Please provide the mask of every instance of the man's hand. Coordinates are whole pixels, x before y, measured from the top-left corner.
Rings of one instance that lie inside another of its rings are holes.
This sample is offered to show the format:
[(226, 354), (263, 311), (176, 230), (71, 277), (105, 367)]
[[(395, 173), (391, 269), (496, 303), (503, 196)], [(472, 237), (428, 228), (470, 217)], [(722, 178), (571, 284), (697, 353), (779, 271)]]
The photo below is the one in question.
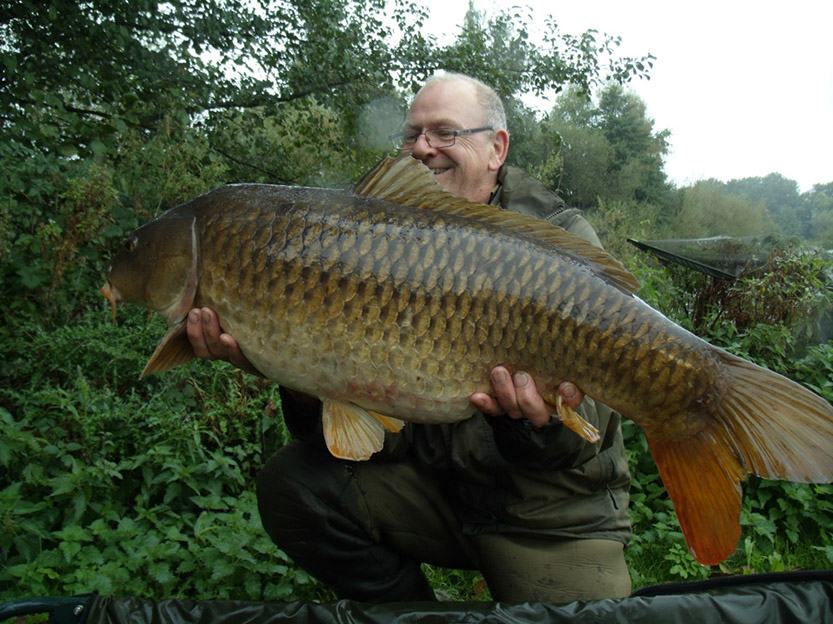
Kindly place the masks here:
[[(471, 399), (472, 403), (485, 414), (494, 416), (504, 414), (514, 419), (528, 419), (533, 425), (542, 426), (550, 421), (550, 410), (538, 392), (532, 377), (524, 372), (516, 372), (513, 377), (505, 367), (497, 366), (492, 370), (490, 375), (496, 397), (483, 393), (475, 393)], [(572, 382), (565, 381), (560, 384), (558, 390), (564, 405), (575, 408), (580, 404), (584, 396), (583, 392)]]
[(195, 309), (190, 310), (187, 318), (186, 329), (187, 335), (196, 355), (204, 359), (221, 359), (227, 361), (244, 370), (259, 374), (255, 368), (243, 353), (234, 337), (227, 333), (223, 332), (218, 315), (210, 308)]

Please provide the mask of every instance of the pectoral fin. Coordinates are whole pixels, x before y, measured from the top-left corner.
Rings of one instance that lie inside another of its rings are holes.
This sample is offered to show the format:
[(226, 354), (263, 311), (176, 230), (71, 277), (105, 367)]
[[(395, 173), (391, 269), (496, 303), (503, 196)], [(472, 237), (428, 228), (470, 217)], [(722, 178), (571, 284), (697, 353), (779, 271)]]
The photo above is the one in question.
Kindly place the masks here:
[(185, 322), (183, 321), (172, 326), (159, 343), (140, 376), (141, 378), (152, 373), (164, 371), (189, 362), (196, 357), (187, 336)]
[(591, 443), (595, 443), (599, 441), (600, 437), (598, 429), (588, 422), (570, 407), (564, 404), (561, 395), (556, 392), (545, 393), (544, 399), (546, 403), (555, 414), (558, 419), (568, 428)]
[(387, 430), (393, 433), (397, 433), (405, 426), (405, 422), (399, 419), (383, 415), (372, 411), (367, 412), (375, 419)]
[(399, 431), (404, 425), (403, 421), (369, 411), (352, 403), (324, 399), (323, 404), (323, 424), (325, 440), (332, 455), (339, 458), (355, 461), (363, 461), (369, 459), (372, 454), (382, 449), (384, 442), (384, 429), (394, 432)]
[(570, 407), (563, 404), (561, 395), (558, 395), (556, 402), (556, 414), (563, 424), (583, 438), (592, 443), (598, 442), (600, 438), (599, 431), (593, 425), (589, 423)]

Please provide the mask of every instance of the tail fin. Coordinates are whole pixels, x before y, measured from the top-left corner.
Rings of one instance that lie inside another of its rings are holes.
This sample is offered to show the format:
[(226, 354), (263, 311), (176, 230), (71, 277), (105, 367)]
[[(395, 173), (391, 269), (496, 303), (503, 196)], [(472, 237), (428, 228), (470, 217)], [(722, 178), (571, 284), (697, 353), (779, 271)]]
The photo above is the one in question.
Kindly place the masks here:
[(677, 441), (647, 439), (674, 506), (690, 551), (697, 561), (706, 565), (719, 563), (734, 552), (740, 533), (741, 488), (739, 483), (749, 472), (770, 479), (820, 483), (833, 482), (833, 408), (828, 402), (791, 380), (718, 349), (730, 383), (717, 414), (702, 431), (688, 439)]

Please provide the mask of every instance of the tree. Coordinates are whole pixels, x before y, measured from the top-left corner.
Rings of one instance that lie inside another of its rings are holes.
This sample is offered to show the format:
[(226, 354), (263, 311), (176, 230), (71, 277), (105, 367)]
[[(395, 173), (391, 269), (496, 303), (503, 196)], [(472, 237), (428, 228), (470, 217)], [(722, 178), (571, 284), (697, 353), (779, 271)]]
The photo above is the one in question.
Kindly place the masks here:
[[(532, 90), (559, 89), (569, 81), (591, 86), (601, 76), (597, 57), (611, 53), (618, 43), (608, 38), (598, 45), (592, 33), (573, 38), (552, 30), (540, 46), (528, 41), (529, 15), (521, 23), (502, 13), (483, 26), (472, 14), (454, 45), (441, 46), (420, 31), (426, 12), (408, 0), (384, 1), (331, 0), (274, 2), (269, 0), (93, 0), (5, 1), (0, 6), (0, 59), (6, 71), (0, 77), (0, 136), (37, 149), (80, 154), (101, 153), (116, 135), (131, 127), (154, 129), (165, 111), (176, 110), (192, 119), (212, 111), (266, 107), (311, 97), (343, 114), (348, 124), (354, 122), (360, 104), (393, 92), (394, 78), (409, 90), (437, 69), (458, 69), (484, 77), (506, 96)], [(650, 59), (620, 59), (611, 55), (608, 69), (623, 80), (646, 72)]]
[(6, 1), (0, 9), (0, 25), (6, 42), (0, 53), (6, 70), (0, 78), (0, 131), (4, 137), (37, 149), (84, 154), (103, 152), (115, 136), (134, 126), (152, 131), (167, 111), (173, 110), (191, 118), (213, 110), (238, 109), (265, 106), (318, 94), (323, 98), (339, 93), (347, 111), (357, 93), (392, 87), (391, 77), (383, 68), (392, 59), (386, 43), (394, 28), (379, 19), (385, 2), (354, 2), (350, 0), (275, 3), (268, 0), (175, 0), (163, 3), (154, 0)]
[(812, 235), (811, 239), (821, 245), (826, 249), (833, 249), (833, 182), (825, 184), (816, 184), (811, 191), (802, 194), (802, 200), (807, 210), (810, 214)]
[(802, 205), (797, 182), (786, 178), (782, 174), (772, 173), (764, 177), (753, 177), (731, 180), (725, 184), (727, 192), (755, 201), (763, 202), (770, 213), (774, 222), (779, 226), (782, 232), (787, 235), (796, 235), (806, 239), (811, 237), (810, 214), (806, 207)]
[(654, 131), (654, 120), (648, 117), (644, 101), (615, 82), (603, 87), (596, 101), (585, 96), (580, 89), (572, 88), (559, 98), (548, 119), (549, 127), (561, 136), (563, 143), (557, 149), (562, 155), (563, 169), (559, 188), (573, 204), (588, 207), (595, 206), (598, 201), (631, 201), (661, 204), (669, 202), (669, 188), (663, 168), (663, 156), (667, 153), (669, 132), (665, 130)]
[(681, 206), (669, 227), (672, 236), (676, 238), (697, 238), (718, 235), (741, 236), (748, 235), (767, 234), (772, 231), (773, 223), (764, 203), (730, 193), (724, 184), (716, 180), (702, 180), (690, 187), (680, 190), (682, 197)]

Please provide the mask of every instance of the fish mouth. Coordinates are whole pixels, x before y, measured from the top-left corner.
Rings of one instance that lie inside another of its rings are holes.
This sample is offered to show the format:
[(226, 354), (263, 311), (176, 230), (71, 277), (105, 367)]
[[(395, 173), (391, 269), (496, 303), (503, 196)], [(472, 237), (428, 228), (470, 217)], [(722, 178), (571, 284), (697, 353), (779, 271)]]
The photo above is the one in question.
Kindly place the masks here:
[(100, 291), (110, 304), (112, 309), (112, 314), (113, 322), (115, 325), (116, 317), (116, 312), (117, 304), (121, 301), (121, 297), (108, 281), (105, 285), (101, 287)]

